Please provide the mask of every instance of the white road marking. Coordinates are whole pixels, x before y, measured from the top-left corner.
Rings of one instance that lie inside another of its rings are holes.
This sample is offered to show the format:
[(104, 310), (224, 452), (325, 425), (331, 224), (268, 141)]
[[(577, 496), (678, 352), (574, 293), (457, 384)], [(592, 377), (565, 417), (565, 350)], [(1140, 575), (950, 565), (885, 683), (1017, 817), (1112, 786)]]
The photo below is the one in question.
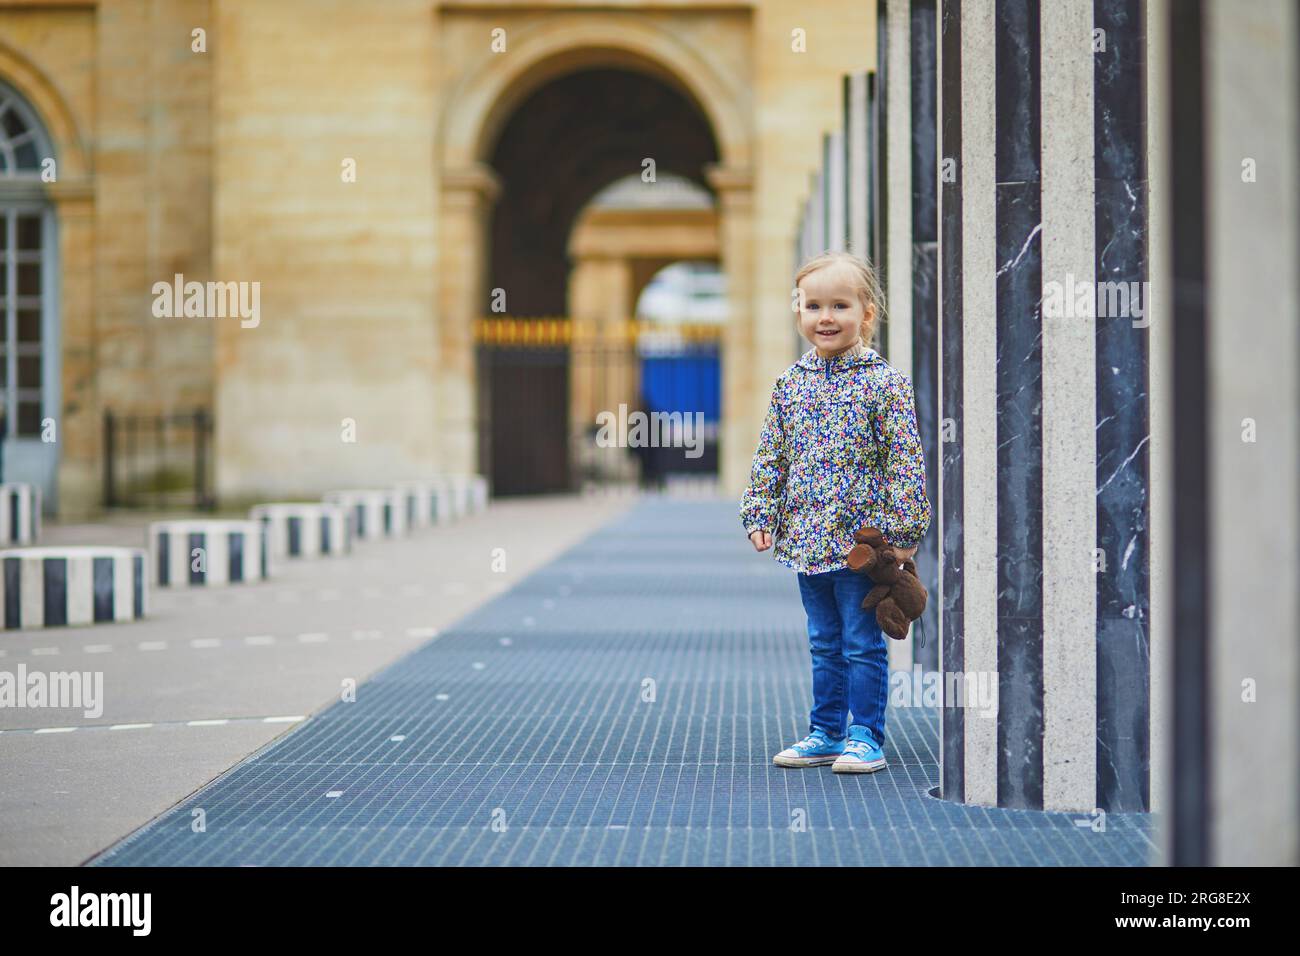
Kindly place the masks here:
[(440, 693), (435, 695), (435, 699), (440, 701), (444, 701), (449, 700), (449, 695), (444, 693)]
[(329, 635), (324, 632), (306, 632), (297, 635), (297, 640), (302, 643), (320, 643), (328, 640)]
[(391, 742), (400, 742), (406, 739), (405, 735), (395, 735), (389, 738)]
[(207, 727), (259, 722), (264, 723), (295, 723), (308, 719), (302, 715), (292, 715), (261, 718), (235, 718), (205, 719), (185, 721), (169, 721), (115, 724), (111, 725), (93, 724), (77, 726), (37, 728), (30, 730), (9, 728), (6, 732), (0, 729), (0, 733), (20, 733), (49, 734), (68, 733), (80, 730), (124, 730), (147, 729), (172, 726)]
[(401, 593), (406, 596), (419, 596), (425, 593), (425, 589), (423, 585), (415, 584), (410, 585), (406, 585), (401, 588)]
[(111, 652), (114, 647), (110, 644), (97, 644), (93, 645), (87, 645), (82, 649), (87, 653), (104, 653)]
[(252, 635), (244, 638), (245, 643), (250, 646), (264, 646), (276, 643), (276, 638), (272, 635)]
[(382, 631), (376, 630), (354, 630), (352, 635), (355, 640), (374, 640), (382, 638)]
[(472, 667), (477, 670), (481, 670), (485, 668), (485, 662), (477, 661), (472, 663)]
[(220, 639), (210, 638), (205, 638), (201, 639), (194, 639), (190, 641), (190, 646), (194, 648), (206, 648), (219, 647), (222, 643)]
[(141, 642), (137, 645), (139, 650), (146, 651), (165, 650), (168, 644), (164, 641), (149, 641), (147, 642)]
[(334, 790), (326, 793), (326, 798), (336, 798), (342, 795), (343, 791), (339, 790)]
[(512, 642), (512, 639), (508, 637), (503, 637), (499, 639), (499, 643), (503, 646), (511, 646)]
[(335, 589), (330, 588), (318, 590), (317, 595), (318, 599), (323, 600), (338, 600), (342, 597), (341, 592)]
[(45, 656), (58, 655), (60, 652), (59, 648), (55, 647), (47, 647), (43, 648), (36, 648), (32, 649), (31, 654), (34, 656)]
[(435, 627), (414, 627), (406, 629), (406, 636), (414, 638), (430, 638), (438, 636), (439, 630)]

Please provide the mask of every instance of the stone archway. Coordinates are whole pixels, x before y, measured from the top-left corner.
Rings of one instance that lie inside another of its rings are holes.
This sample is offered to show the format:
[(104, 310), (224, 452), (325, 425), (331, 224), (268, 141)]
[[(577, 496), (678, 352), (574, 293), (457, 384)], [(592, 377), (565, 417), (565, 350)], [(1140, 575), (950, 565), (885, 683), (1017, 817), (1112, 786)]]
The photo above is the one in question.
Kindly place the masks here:
[(682, 262), (719, 261), (717, 214), (709, 194), (684, 180), (666, 184), (678, 198), (666, 198), (663, 192), (650, 191), (633, 175), (604, 188), (582, 211), (571, 230), (567, 253), (572, 267), (568, 280), (573, 355), (569, 385), (570, 417), (569, 447), (572, 460), (585, 460), (595, 480), (636, 478), (634, 450), (596, 449), (587, 430), (601, 411), (642, 408), (637, 328), (627, 320), (637, 318), (637, 301), (654, 276), (667, 265)]
[[(490, 215), (501, 185), (487, 162), (496, 136), (522, 100), (546, 84), (577, 70), (607, 67), (645, 74), (677, 89), (708, 119), (717, 147), (718, 160), (705, 174), (718, 199), (718, 232), (722, 267), (726, 274), (733, 316), (748, 316), (752, 283), (751, 170), (753, 139), (748, 105), (750, 94), (743, 84), (727, 77), (691, 46), (646, 16), (609, 13), (575, 13), (572, 17), (527, 23), (509, 32), (509, 56), (497, 57), (487, 50), (451, 84), (440, 128), (440, 161), (438, 334), (440, 379), (438, 387), (438, 442), (442, 468), (467, 471), (477, 469), (473, 324), (480, 314), (486, 283)], [(743, 322), (731, 321), (724, 339), (724, 410), (745, 376), (750, 346)]]

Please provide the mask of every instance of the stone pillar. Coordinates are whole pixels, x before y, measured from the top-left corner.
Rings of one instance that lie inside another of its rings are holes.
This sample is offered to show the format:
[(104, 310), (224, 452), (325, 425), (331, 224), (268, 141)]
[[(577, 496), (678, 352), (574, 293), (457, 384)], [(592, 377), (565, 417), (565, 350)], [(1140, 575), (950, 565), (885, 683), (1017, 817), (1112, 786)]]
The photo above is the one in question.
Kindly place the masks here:
[[(884, 105), (878, 161), (885, 171), (880, 180), (880, 264), (889, 318), (882, 347), (889, 362), (913, 379), (918, 427), (925, 457), (928, 495), (937, 503), (941, 424), (938, 419), (938, 172), (936, 168), (937, 130), (937, 12), (934, 0), (881, 0), (878, 65), (879, 93)], [(905, 642), (891, 642), (891, 667), (909, 669), (916, 663), (929, 672), (939, 668), (939, 537), (937, 521), (918, 547), (917, 570), (928, 590), (935, 596)]]
[(457, 473), (486, 471), (486, 463), (477, 462), (476, 362), (473, 332), (475, 320), (490, 313), (491, 291), (486, 288), (487, 232), (492, 205), (500, 190), (499, 181), (487, 165), (477, 164), (464, 168), (443, 170), (439, 222), (438, 359), (437, 407), (434, 413), (438, 471)]
[(596, 415), (605, 410), (619, 417), (619, 404), (627, 404), (629, 412), (637, 407), (639, 384), (635, 338), (630, 327), (634, 311), (632, 262), (620, 255), (604, 256), (582, 255), (573, 265), (569, 281), (569, 300), (572, 325), (570, 384), (570, 454), (575, 464), (581, 460), (577, 453), (594, 454), (598, 473), (605, 477), (624, 477), (630, 469), (629, 450), (618, 448), (587, 449), (590, 429), (597, 424)]
[(62, 409), (58, 422), (59, 454), (56, 503), (46, 503), (64, 519), (89, 517), (99, 511), (102, 496), (103, 436), (102, 411), (97, 384), (94, 271), (94, 189), (88, 179), (51, 183), (46, 190), (56, 209), (60, 272), (58, 299), (61, 364)]
[(1153, 229), (1162, 246), (1154, 288), (1170, 290), (1159, 298), (1152, 328), (1167, 326), (1158, 357), (1169, 374), (1159, 380), (1161, 406), (1172, 422), (1172, 438), (1163, 454), (1170, 480), (1160, 507), (1171, 567), (1161, 580), (1162, 602), (1172, 613), (1156, 623), (1171, 687), (1159, 717), (1173, 729), (1163, 739), (1160, 764), (1168, 769), (1161, 823), (1164, 863), (1194, 866), (1295, 866), (1300, 863), (1300, 559), (1300, 426), (1300, 196), (1294, 172), (1300, 165), (1300, 12), (1292, 0), (1257, 0), (1251, 3), (1151, 3), (1152, 51), (1163, 68), (1151, 84), (1153, 125), (1158, 125), (1160, 167), (1153, 167)]
[(771, 349), (782, 355), (788, 348), (788, 329), (768, 329), (758, 318), (753, 299), (754, 229), (752, 177), (748, 170), (715, 165), (705, 171), (718, 199), (720, 263), (726, 278), (727, 295), (731, 310), (722, 340), (722, 404), (719, 443), (720, 484), (726, 494), (738, 497), (746, 486), (753, 455), (752, 438), (758, 435), (770, 396), (769, 387), (758, 384), (753, 372), (755, 350)]
[[(1145, 43), (1141, 0), (1062, 0), (1043, 12), (1034, 0), (943, 0), (940, 15), (940, 303), (942, 459), (940, 481), (942, 670), (959, 678), (946, 692), (942, 721), (941, 793), (946, 798), (976, 804), (1051, 810), (1146, 810), (1150, 794), (1149, 523), (1146, 278), (1145, 121), (1141, 112)], [(958, 693), (987, 693), (962, 707)]]

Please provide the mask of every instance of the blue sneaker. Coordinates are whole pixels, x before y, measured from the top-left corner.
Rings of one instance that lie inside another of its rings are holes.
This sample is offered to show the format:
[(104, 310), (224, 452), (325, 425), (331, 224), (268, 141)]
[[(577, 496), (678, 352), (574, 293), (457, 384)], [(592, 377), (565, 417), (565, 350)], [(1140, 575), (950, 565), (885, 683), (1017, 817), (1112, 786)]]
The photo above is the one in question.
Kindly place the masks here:
[(844, 750), (844, 741), (836, 741), (829, 738), (824, 731), (817, 729), (802, 740), (777, 754), (773, 760), (774, 764), (784, 767), (802, 767), (817, 766), (835, 762)]
[(837, 773), (865, 773), (874, 772), (886, 766), (886, 760), (881, 749), (873, 740), (870, 734), (865, 728), (858, 725), (852, 725), (849, 729), (849, 734), (842, 753), (833, 763), (832, 770)]

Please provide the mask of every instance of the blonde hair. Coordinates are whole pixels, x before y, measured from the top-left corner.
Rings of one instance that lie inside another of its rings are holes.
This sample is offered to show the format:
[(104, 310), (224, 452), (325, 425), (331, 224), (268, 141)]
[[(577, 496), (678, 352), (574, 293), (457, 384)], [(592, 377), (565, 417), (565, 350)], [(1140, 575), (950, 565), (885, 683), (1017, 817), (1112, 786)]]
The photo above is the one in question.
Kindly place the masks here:
[(885, 314), (884, 294), (874, 268), (866, 259), (848, 251), (836, 250), (827, 250), (812, 257), (803, 263), (795, 276), (794, 285), (797, 290), (801, 281), (813, 272), (832, 265), (841, 264), (848, 266), (853, 274), (861, 303), (869, 318), (863, 322), (860, 331), (860, 340), (863, 345), (870, 346), (878, 326)]

